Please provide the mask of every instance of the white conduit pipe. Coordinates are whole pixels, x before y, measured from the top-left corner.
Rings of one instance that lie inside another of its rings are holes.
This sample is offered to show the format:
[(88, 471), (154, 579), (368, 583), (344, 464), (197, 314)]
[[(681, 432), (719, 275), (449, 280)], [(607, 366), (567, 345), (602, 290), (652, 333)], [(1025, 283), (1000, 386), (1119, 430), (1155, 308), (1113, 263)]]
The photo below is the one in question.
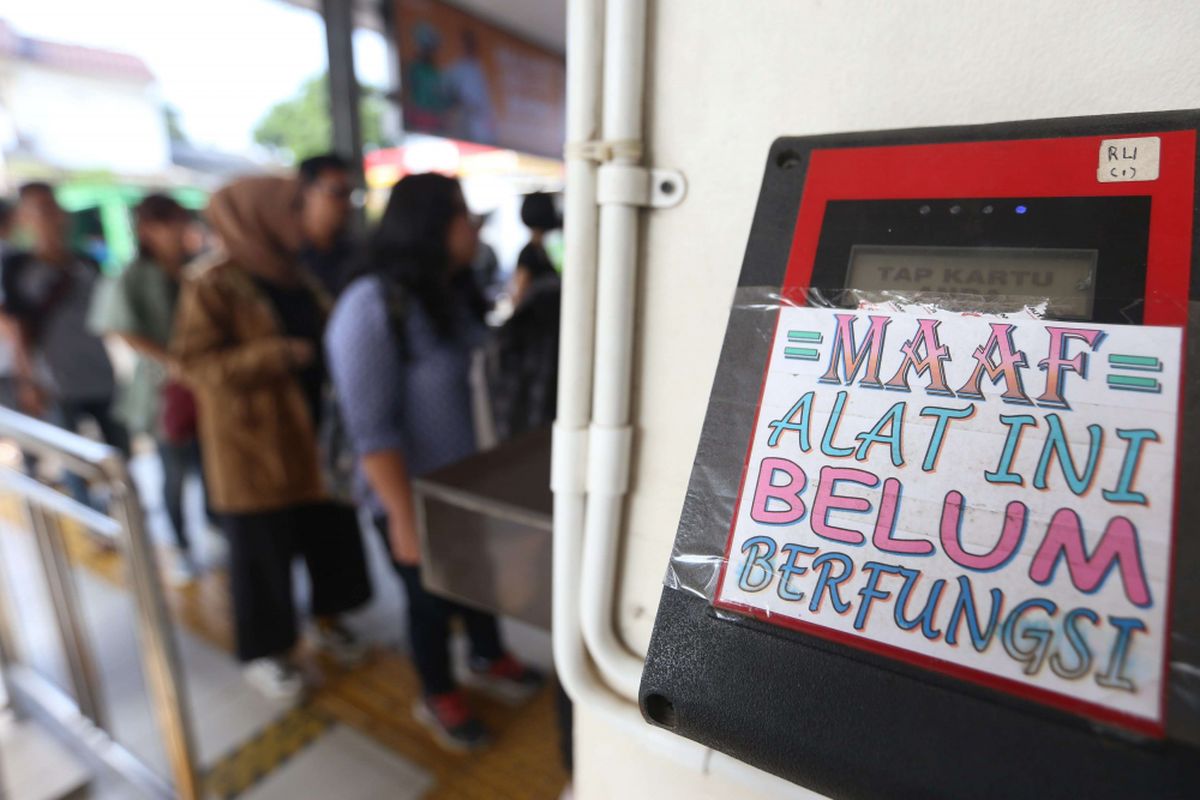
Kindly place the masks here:
[[(588, 594), (592, 623), (599, 623), (597, 641), (603, 650), (614, 644), (617, 655), (608, 651), (606, 661), (634, 661), (638, 678), (625, 677), (635, 695), (642, 665), (616, 641), (611, 602), (615, 578), (621, 497), (624, 492), (629, 455), (627, 445), (611, 449), (618, 462), (588, 470), (588, 426), (591, 420), (594, 332), (596, 317), (598, 230), (596, 163), (576, 145), (596, 139), (599, 128), (599, 86), (604, 10), (603, 0), (568, 0), (567, 61), (567, 140), (565, 216), (566, 268), (563, 275), (558, 406), (553, 442), (552, 487), (555, 495), (554, 522), (553, 648), (557, 675), (568, 695), (588, 713), (594, 713), (641, 745), (701, 774), (715, 774), (771, 797), (806, 799), (818, 797), (808, 791), (690, 741), (645, 724), (636, 705), (618, 697), (598, 679), (590, 666), (581, 628), (581, 595)], [(632, 266), (636, 259), (636, 209), (629, 238), (621, 251), (629, 254), (625, 279), (606, 284), (610, 300), (627, 296), (624, 340), (608, 350), (624, 353), (623, 387), (609, 387), (597, 401), (622, 429), (628, 422), (630, 339), (632, 327)], [(615, 510), (592, 520), (603, 537), (592, 537), (603, 562), (583, 587), (582, 570), (589, 471), (598, 483), (603, 473), (616, 477), (607, 484), (622, 489), (597, 506)], [(638, 127), (631, 139), (641, 139), (640, 112), (644, 48), (644, 0), (632, 4), (611, 0), (623, 16), (609, 30), (623, 30), (635, 21), (630, 17), (631, 5), (638, 11), (637, 32), (636, 96)], [(634, 672), (627, 663), (613, 672)]]
[[(628, 651), (616, 633), (613, 607), (620, 550), (623, 501), (628, 488), (631, 436), (629, 424), (636, 294), (635, 290), (640, 207), (630, 202), (607, 200), (600, 206), (597, 297), (592, 414), (589, 440), (587, 489), (582, 584), (582, 623), (584, 639), (606, 683), (628, 700), (637, 702), (643, 662)], [(609, 0), (606, 11), (603, 83), (602, 134), (605, 142), (636, 143), (615, 153), (610, 165), (600, 169), (640, 166), (643, 114), (646, 0)]]
[(567, 20), (567, 138), (564, 225), (565, 267), (563, 271), (557, 414), (553, 434), (551, 486), (554, 493), (553, 546), (553, 648), (557, 675), (568, 695), (579, 705), (608, 710), (611, 717), (632, 726), (631, 714), (621, 714), (621, 704), (595, 680), (588, 665), (580, 628), (579, 588), (586, 485), (587, 427), (590, 417), (597, 246), (596, 166), (582, 151), (581, 143), (593, 141), (599, 132), (599, 73), (601, 61), (603, 0), (569, 0)]
[(586, 496), (588, 428), (591, 418), (591, 397), (595, 316), (598, 218), (596, 199), (597, 167), (591, 157), (574, 144), (595, 141), (599, 132), (599, 96), (604, 4), (602, 0), (568, 0), (567, 61), (568, 100), (566, 177), (564, 241), (566, 254), (562, 291), (562, 318), (557, 415), (554, 430), (551, 482), (555, 497), (554, 516), (553, 648), (557, 675), (567, 694), (588, 713), (597, 713), (624, 734), (644, 741), (655, 750), (701, 768), (705, 759), (705, 748), (655, 729), (644, 722), (636, 706), (616, 696), (597, 679), (589, 662), (581, 631), (580, 588)]

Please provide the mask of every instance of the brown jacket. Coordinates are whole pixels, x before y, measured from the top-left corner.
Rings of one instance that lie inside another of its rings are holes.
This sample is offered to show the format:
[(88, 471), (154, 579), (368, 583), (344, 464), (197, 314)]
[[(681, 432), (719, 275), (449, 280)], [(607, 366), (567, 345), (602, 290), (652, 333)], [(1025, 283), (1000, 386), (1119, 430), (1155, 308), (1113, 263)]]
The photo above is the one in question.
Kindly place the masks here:
[(274, 177), (241, 180), (213, 196), (208, 214), (228, 253), (191, 269), (181, 292), (172, 349), (197, 400), (198, 424), (209, 500), (213, 509), (226, 514), (269, 511), (325, 499), (318, 453), (317, 436), (275, 308), (255, 284), (251, 275), (283, 280), (302, 280), (290, 256), (299, 231), (293, 230), (294, 184)]

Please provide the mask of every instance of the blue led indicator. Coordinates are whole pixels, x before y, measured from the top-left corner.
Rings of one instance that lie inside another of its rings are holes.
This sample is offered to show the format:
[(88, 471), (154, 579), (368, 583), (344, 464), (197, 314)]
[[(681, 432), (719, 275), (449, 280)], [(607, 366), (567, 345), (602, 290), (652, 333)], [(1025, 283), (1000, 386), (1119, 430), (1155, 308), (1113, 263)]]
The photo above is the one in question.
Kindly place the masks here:
[(1022, 205), (1018, 205), (1015, 209), (1015, 212), (1020, 215), (1025, 214), (1028, 210), (1026, 206)]

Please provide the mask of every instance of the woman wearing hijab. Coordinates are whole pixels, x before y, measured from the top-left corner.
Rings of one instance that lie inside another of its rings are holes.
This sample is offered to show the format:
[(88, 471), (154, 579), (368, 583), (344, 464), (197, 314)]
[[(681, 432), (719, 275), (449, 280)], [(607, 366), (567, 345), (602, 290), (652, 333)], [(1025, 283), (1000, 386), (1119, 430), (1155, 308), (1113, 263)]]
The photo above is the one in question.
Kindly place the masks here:
[(182, 290), (172, 348), (184, 376), (196, 395), (199, 433), (211, 505), (220, 516), (230, 547), (230, 575), (236, 626), (236, 648), (248, 681), (269, 697), (293, 700), (304, 691), (303, 679), (289, 657), (297, 638), (291, 571), (293, 557), (304, 557), (311, 579), (315, 643), (346, 665), (361, 659), (363, 647), (337, 617), (367, 602), (371, 590), (354, 509), (332, 502), (323, 481), (317, 445), (325, 374), (320, 345), (329, 301), (320, 285), (297, 265), (296, 255), (301, 244), (300, 191), (297, 182), (271, 176), (238, 180), (211, 197), (208, 219), (223, 246), (223, 253), (197, 268)]
[(382, 219), (370, 239), (362, 268), (340, 297), (327, 331), (326, 346), (346, 428), (359, 458), (367, 490), (365, 499), (388, 546), (407, 595), (412, 651), (425, 696), (414, 705), (414, 716), (447, 748), (459, 751), (483, 747), (488, 737), (455, 684), (448, 647), (452, 617), (461, 617), (471, 645), (470, 674), (473, 682), (511, 698), (527, 696), (541, 684), (541, 676), (517, 662), (503, 650), (495, 617), (430, 594), (423, 586), (411, 480), (472, 455), (476, 449), (468, 376), (472, 349), (482, 340), (483, 325), (472, 303), (473, 280), (467, 269), (475, 253), (476, 235), (458, 182), (443, 175), (427, 174), (407, 176), (395, 186)]

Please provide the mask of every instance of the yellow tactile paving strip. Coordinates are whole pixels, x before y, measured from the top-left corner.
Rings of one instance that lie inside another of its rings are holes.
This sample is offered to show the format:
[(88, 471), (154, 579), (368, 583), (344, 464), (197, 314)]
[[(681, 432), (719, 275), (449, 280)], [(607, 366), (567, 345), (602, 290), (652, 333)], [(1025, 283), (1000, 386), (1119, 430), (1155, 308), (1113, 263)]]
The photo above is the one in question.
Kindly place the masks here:
[[(411, 708), (419, 693), (416, 674), (408, 658), (398, 654), (379, 650), (363, 665), (349, 672), (311, 654), (304, 654), (306, 670), (324, 677), (307, 707), (297, 711), (295, 732), (321, 734), (320, 719), (347, 724), (431, 773), (436, 781), (425, 797), (432, 800), (552, 800), (560, 795), (567, 779), (559, 754), (554, 693), (549, 686), (528, 703), (514, 708), (469, 691), (470, 702), (495, 738), (491, 746), (482, 752), (465, 755), (449, 753), (438, 746), (411, 716)], [(223, 572), (213, 572), (183, 589), (165, 586), (174, 618), (189, 631), (228, 653), (232, 650), (232, 621), (227, 578)], [(260, 746), (259, 738), (275, 736), (274, 725), (216, 766), (212, 779), (218, 797), (232, 797), (257, 781), (271, 766), (262, 760), (272, 753), (279, 764), (312, 740), (300, 735), (289, 737), (286, 745), (262, 747), (243, 757), (242, 751)], [(65, 522), (63, 528), (71, 559), (118, 586), (126, 583), (120, 554), (103, 547), (76, 526)], [(25, 524), (17, 500), (10, 495), (0, 498), (0, 515), (20, 525)]]
[(553, 691), (545, 689), (529, 703), (513, 709), (477, 694), (470, 694), (471, 703), (496, 740), (483, 752), (466, 755), (448, 754), (432, 741), (413, 719), (409, 710), (418, 694), (416, 674), (408, 660), (392, 654), (382, 654), (366, 666), (331, 680), (316, 696), (313, 704), (433, 773), (437, 782), (426, 796), (432, 800), (460, 800), (557, 798), (567, 780), (558, 753)]
[(220, 800), (232, 800), (257, 784), (328, 731), (334, 722), (330, 716), (311, 705), (306, 705), (288, 712), (238, 747), (234, 752), (223, 758), (211, 768), (205, 778), (205, 786), (209, 794)]

